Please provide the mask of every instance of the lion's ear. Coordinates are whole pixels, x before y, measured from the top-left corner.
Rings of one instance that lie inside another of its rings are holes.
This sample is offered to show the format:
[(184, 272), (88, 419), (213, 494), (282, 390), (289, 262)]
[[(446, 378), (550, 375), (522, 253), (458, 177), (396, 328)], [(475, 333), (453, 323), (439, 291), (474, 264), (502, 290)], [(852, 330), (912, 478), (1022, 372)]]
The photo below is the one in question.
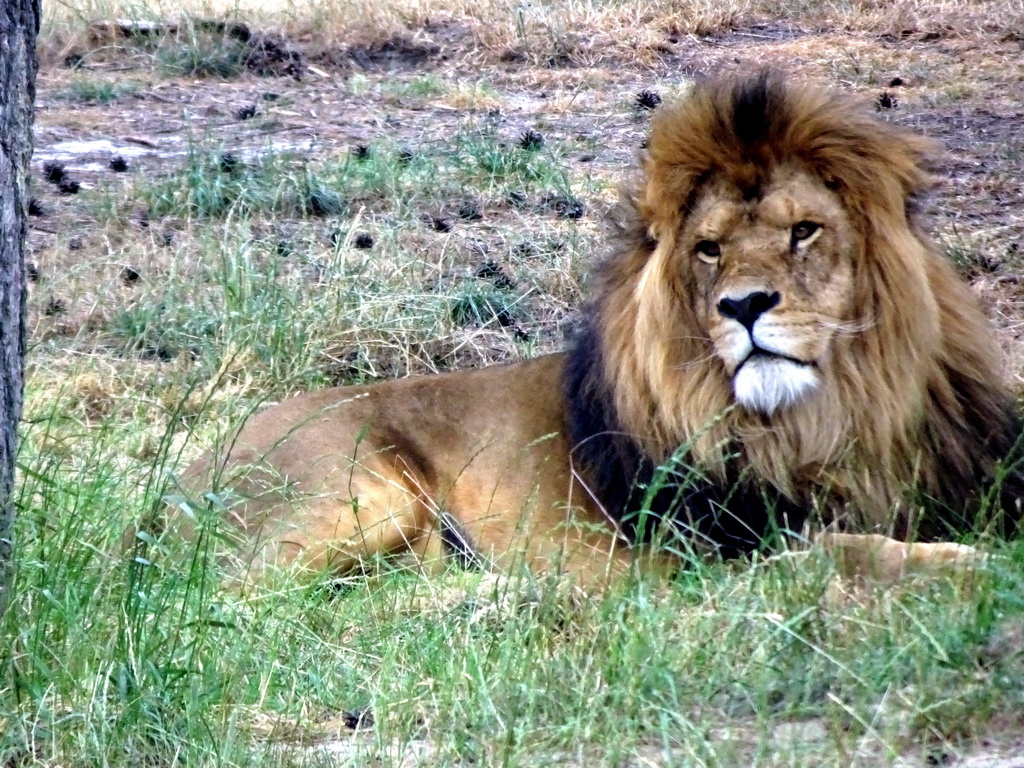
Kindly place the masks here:
[(836, 192), (840, 190), (842, 186), (841, 181), (832, 174), (827, 172), (820, 174), (821, 180), (828, 189)]
[(645, 196), (641, 195), (637, 195), (633, 200), (633, 206), (640, 223), (647, 237), (655, 240), (659, 240), (659, 223), (656, 218), (655, 213), (655, 208)]
[(653, 208), (641, 194), (631, 194), (625, 200), (628, 219), (619, 227), (620, 231), (631, 233), (634, 242), (648, 252), (653, 252), (657, 246), (664, 229), (664, 226), (655, 220)]
[(646, 220), (646, 227), (644, 231), (645, 238), (645, 242), (649, 250), (654, 251), (660, 244), (673, 241), (676, 227), (679, 223), (666, 220), (662, 217), (655, 218)]

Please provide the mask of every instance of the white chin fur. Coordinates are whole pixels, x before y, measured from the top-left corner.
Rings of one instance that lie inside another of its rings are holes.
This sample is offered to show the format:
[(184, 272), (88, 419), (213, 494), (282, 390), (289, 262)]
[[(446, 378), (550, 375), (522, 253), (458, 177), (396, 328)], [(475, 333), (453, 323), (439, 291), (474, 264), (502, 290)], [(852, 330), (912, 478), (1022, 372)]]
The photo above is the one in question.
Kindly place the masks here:
[(819, 383), (819, 377), (811, 367), (779, 358), (766, 358), (760, 357), (746, 361), (734, 377), (733, 387), (736, 400), (746, 408), (769, 415), (778, 409), (794, 405), (816, 389)]

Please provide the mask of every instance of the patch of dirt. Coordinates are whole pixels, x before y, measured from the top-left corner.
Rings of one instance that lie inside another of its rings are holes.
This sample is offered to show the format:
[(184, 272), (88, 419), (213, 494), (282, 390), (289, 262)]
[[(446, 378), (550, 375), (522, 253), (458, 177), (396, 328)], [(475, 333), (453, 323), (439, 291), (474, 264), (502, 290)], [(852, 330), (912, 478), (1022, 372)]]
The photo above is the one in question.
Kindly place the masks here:
[(761, 46), (766, 44), (797, 40), (815, 34), (809, 30), (787, 21), (771, 21), (740, 26), (728, 32), (720, 32), (702, 37), (702, 43), (732, 48), (739, 48), (747, 46)]
[(341, 52), (342, 57), (349, 59), (364, 70), (373, 71), (389, 71), (399, 68), (413, 68), (422, 67), (435, 59), (443, 59), (441, 46), (431, 42), (417, 41), (403, 35), (395, 35), (384, 42), (350, 47)]
[[(277, 35), (256, 32), (243, 25), (209, 22), (211, 32), (247, 45), (249, 71), (265, 77), (228, 80), (152, 77), (143, 61), (83, 62), (75, 72), (50, 67), (40, 75), (33, 195), (48, 215), (32, 219), (32, 246), (45, 273), (54, 236), (81, 217), (82, 196), (63, 196), (38, 180), (43, 161), (60, 160), (86, 192), (110, 179), (110, 161), (119, 156), (131, 163), (134, 172), (151, 175), (179, 165), (194, 137), (214, 137), (244, 162), (270, 150), (334, 154), (383, 139), (416, 147), (444, 146), (460, 127), (483, 119), (510, 142), (540, 126), (547, 143), (580, 146), (568, 163), (613, 187), (627, 172), (644, 140), (647, 118), (631, 105), (640, 91), (657, 88), (667, 96), (685, 86), (687, 76), (726, 70), (748, 71), (766, 64), (860, 92), (869, 104), (891, 94), (887, 118), (934, 137), (946, 147), (937, 164), (938, 187), (925, 209), (944, 246), (965, 252), (967, 271), (980, 277), (1018, 275), (1018, 256), (1024, 248), (1024, 188), (1018, 177), (1024, 150), (1024, 68), (1018, 43), (997, 32), (930, 41), (807, 29), (786, 21), (758, 24), (703, 38), (668, 34), (672, 51), (657, 64), (545, 67), (527, 62), (470, 61), (464, 52), (471, 31), (455, 23), (427, 25), (371, 45), (353, 45), (306, 68), (300, 51)], [(120, 82), (137, 79), (135, 92), (106, 104), (76, 103), (59, 95), (73, 78), (114, 74)], [(446, 93), (415, 95), (424, 71), (451, 87), (468, 79), (483, 83), (494, 94), (485, 113)], [(993, 299), (1014, 315), (1000, 319), (1017, 330), (1016, 283), (1000, 282)], [(581, 200), (571, 211), (595, 222), (615, 197), (611, 193), (599, 200)], [(523, 226), (523, 212), (497, 213), (505, 224)], [(366, 85), (354, 90), (347, 82), (352, 71), (360, 71)], [(114, 25), (105, 35), (140, 34)]]
[[(861, 739), (858, 749), (844, 755), (850, 768), (872, 768), (883, 765), (893, 768), (1024, 768), (1024, 738), (1013, 736), (1005, 738), (980, 738), (956, 744), (939, 744), (895, 754), (892, 747), (869, 736)], [(754, 764), (786, 765), (791, 763), (811, 765), (817, 756), (823, 765), (831, 764), (835, 757), (830, 725), (821, 718), (778, 724), (769, 738), (770, 744), (766, 745), (755, 724), (736, 723), (709, 733), (709, 740), (734, 746), (739, 742), (749, 742), (750, 757)], [(306, 759), (347, 762), (365, 759), (377, 749), (370, 734), (354, 732), (344, 736), (319, 739), (312, 745), (298, 749)], [(621, 768), (649, 768), (687, 764), (692, 757), (692, 749), (672, 748), (660, 743), (637, 747), (631, 756), (615, 764)], [(533, 766), (556, 765), (572, 768), (604, 764), (601, 750), (584, 748), (570, 753), (538, 753), (520, 764)], [(438, 758), (438, 748), (427, 739), (419, 739), (403, 744), (395, 744), (381, 751), (398, 758), (397, 765), (409, 767), (429, 764)], [(766, 755), (779, 755), (780, 762), (759, 763)], [(345, 729), (335, 725), (335, 731)]]

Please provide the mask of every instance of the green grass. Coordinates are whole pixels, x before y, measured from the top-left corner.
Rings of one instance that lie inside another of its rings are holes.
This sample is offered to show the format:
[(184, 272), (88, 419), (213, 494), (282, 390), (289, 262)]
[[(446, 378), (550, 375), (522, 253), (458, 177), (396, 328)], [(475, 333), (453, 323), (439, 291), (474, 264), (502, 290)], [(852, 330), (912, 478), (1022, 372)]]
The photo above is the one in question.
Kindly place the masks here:
[(421, 75), (405, 81), (399, 81), (389, 86), (388, 93), (393, 96), (399, 98), (403, 97), (426, 98), (439, 96), (447, 92), (449, 86), (445, 80), (435, 75)]
[(134, 94), (138, 87), (133, 83), (113, 80), (85, 75), (74, 77), (60, 96), (71, 101), (89, 104), (108, 104), (124, 96)]
[(429, 765), (536, 765), (567, 760), (612, 767), (645, 756), (672, 765), (823, 765), (841, 755), (862, 754), (849, 765), (882, 765), (912, 742), (940, 746), (999, 715), (1022, 711), (1021, 656), (989, 651), (1024, 621), (1024, 547), (1003, 547), (998, 560), (972, 583), (941, 582), (864, 595), (844, 603), (830, 594), (828, 564), (812, 557), (694, 566), (671, 585), (634, 584), (603, 600), (575, 602), (542, 582), (512, 601), (458, 572), (429, 582), (399, 571), (339, 592), (285, 583), (244, 598), (222, 590), (213, 553), (224, 545), (215, 519), (193, 503), (202, 530), (195, 546), (151, 541), (150, 547), (119, 555), (117, 542), (128, 519), (159, 501), (165, 461), (124, 461), (121, 422), (114, 420), (95, 428), (72, 459), (33, 449), (40, 435), (64, 428), (52, 414), (31, 413), (22, 454), (16, 597), (3, 629), (9, 650), (0, 752), (7, 765), (38, 759), (68, 765), (123, 764), (260, 765), (323, 764), (308, 742), (329, 739), (323, 723), (367, 707), (375, 721), (371, 736), (339, 735), (354, 764), (400, 765), (404, 748), (427, 750)]
[(163, 31), (157, 34), (140, 34), (128, 38), (129, 45), (152, 57), (159, 72), (166, 75), (222, 79), (235, 79), (244, 73), (251, 50), (247, 44), (224, 31), (216, 31), (201, 19), (184, 17), (180, 26), (172, 31)]
[[(455, 571), (431, 580), (393, 568), (371, 579), (350, 579), (345, 587), (279, 579), (244, 597), (224, 587), (217, 553), (230, 549), (215, 503), (178, 497), (167, 485), (178, 462), (180, 427), (197, 422), (185, 399), (167, 406), (166, 426), (153, 430), (157, 446), (142, 457), (126, 453), (125, 436), (146, 430), (144, 413), (133, 419), (118, 410), (98, 419), (81, 414), (71, 388), (57, 393), (30, 391), (21, 451), (15, 601), (3, 624), (5, 673), (0, 709), (0, 756), (6, 764), (119, 765), (324, 765), (326, 744), (337, 750), (338, 764), (400, 766), (414, 752), (431, 766), (577, 764), (756, 765), (885, 765), (908, 749), (940, 751), (997, 718), (1024, 716), (1022, 632), (1024, 621), (1024, 543), (999, 546), (986, 568), (970, 576), (875, 591), (837, 593), (828, 561), (814, 554), (748, 562), (692, 563), (672, 584), (631, 583), (600, 600), (572, 597), (550, 582), (495, 582)], [(143, 534), (125, 551), (120, 542), (125, 527), (166, 502), (199, 521), (194, 544)], [(373, 729), (354, 735), (337, 723), (362, 711), (373, 714)], [(247, 409), (238, 397), (223, 410), (231, 421)], [(215, 419), (218, 409), (211, 396), (202, 418)], [(225, 284), (239, 281), (235, 273), (219, 273)]]
[(226, 41), (216, 40), (210, 41), (196, 40), (188, 42), (164, 45), (157, 49), (156, 56), (162, 70), (168, 75), (204, 77), (223, 79), (237, 78), (244, 72), (248, 52), (238, 41)]
[[(156, 179), (138, 177), (129, 191), (117, 186), (94, 204), (97, 215), (117, 216), (118, 210), (144, 204), (152, 218), (184, 215), (190, 218), (249, 218), (259, 215), (294, 217), (352, 217), (362, 209), (386, 210), (394, 216), (409, 217), (453, 197), (474, 195), (505, 207), (511, 197), (520, 196), (523, 205), (540, 205), (544, 193), (573, 194), (573, 186), (563, 166), (563, 152), (558, 147), (535, 150), (520, 148), (515, 141), (504, 142), (489, 126), (468, 124), (447, 142), (413, 149), (385, 143), (366, 147), (364, 157), (353, 153), (338, 157), (325, 154), (319, 147), (307, 154), (268, 147), (260, 154), (243, 156), (201, 140), (192, 141), (182, 166)], [(595, 187), (589, 180), (583, 180), (583, 189)]]

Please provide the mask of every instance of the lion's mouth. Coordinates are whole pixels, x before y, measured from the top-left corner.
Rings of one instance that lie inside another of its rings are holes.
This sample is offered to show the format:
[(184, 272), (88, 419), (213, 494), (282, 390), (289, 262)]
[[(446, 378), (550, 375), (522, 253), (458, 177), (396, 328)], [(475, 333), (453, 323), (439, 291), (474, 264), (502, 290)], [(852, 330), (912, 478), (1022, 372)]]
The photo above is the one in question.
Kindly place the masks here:
[(733, 373), (733, 390), (737, 401), (746, 408), (769, 415), (780, 409), (795, 405), (803, 400), (818, 388), (820, 381), (816, 364), (787, 355), (755, 347), (743, 360)]
[(735, 369), (733, 374), (734, 378), (746, 364), (752, 361), (757, 361), (761, 360), (770, 361), (782, 361), (806, 367), (816, 367), (815, 361), (806, 361), (783, 353), (771, 351), (755, 345), (751, 350)]

